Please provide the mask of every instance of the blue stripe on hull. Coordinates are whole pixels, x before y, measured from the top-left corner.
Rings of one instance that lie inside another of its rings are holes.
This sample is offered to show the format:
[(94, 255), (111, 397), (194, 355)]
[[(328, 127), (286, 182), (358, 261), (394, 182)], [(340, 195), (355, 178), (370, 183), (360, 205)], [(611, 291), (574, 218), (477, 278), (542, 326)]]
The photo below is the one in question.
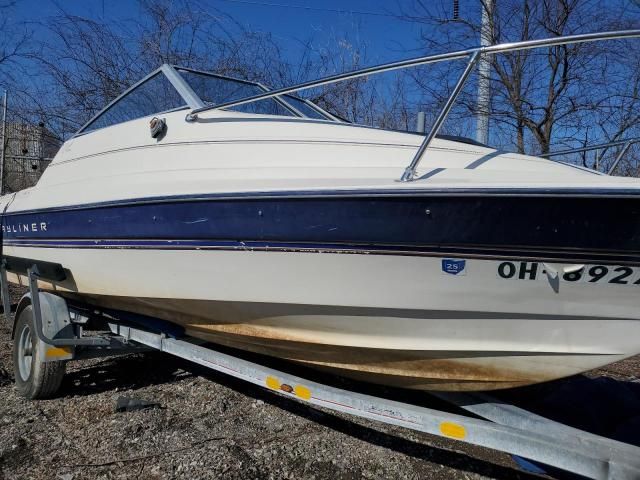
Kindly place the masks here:
[(492, 255), (510, 254), (540, 258), (593, 258), (599, 261), (640, 262), (640, 197), (628, 198), (611, 197), (601, 198), (576, 197), (559, 199), (554, 197), (395, 196), (390, 197), (250, 198), (163, 202), (72, 209), (8, 215), (2, 219), (6, 245), (111, 248), (180, 248), (343, 249), (362, 252), (405, 252), (412, 253), (463, 252)]
[(322, 190), (251, 192), (235, 192), (200, 194), (191, 194), (133, 198), (46, 208), (41, 209), (6, 212), (7, 216), (59, 211), (78, 210), (119, 206), (141, 205), (147, 203), (166, 203), (196, 201), (224, 201), (246, 199), (260, 200), (267, 199), (302, 199), (325, 198), (401, 198), (405, 197), (418, 198), (457, 197), (461, 196), (482, 197), (521, 197), (538, 198), (542, 197), (565, 198), (626, 198), (637, 199), (640, 195), (640, 188), (485, 188), (474, 188), (418, 189), (402, 188), (404, 189), (338, 190)]

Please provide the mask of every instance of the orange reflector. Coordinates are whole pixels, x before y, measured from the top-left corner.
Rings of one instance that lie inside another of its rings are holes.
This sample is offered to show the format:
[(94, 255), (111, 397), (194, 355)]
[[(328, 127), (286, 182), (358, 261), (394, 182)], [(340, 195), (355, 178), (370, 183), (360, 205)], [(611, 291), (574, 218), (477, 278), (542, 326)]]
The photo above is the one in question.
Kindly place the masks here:
[(295, 394), (299, 397), (305, 400), (309, 400), (311, 397), (311, 392), (307, 387), (300, 385), (296, 385), (294, 389)]
[(278, 379), (274, 377), (270, 376), (269, 375), (266, 379), (266, 383), (267, 387), (268, 387), (275, 390), (279, 390), (280, 388), (280, 383)]
[(440, 425), (440, 431), (443, 435), (451, 438), (460, 439), (464, 439), (467, 434), (466, 429), (461, 425), (455, 423), (449, 422), (442, 422)]
[(45, 355), (47, 358), (54, 357), (66, 357), (72, 354), (72, 350), (71, 347), (53, 347), (51, 346), (46, 349)]

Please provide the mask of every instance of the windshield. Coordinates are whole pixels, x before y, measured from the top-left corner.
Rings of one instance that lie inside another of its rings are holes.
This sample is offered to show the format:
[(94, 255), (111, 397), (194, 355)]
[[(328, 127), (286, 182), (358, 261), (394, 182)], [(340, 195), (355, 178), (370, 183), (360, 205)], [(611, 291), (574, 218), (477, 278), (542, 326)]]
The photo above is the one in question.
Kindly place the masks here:
[[(186, 82), (201, 101), (208, 105), (215, 105), (266, 93), (269, 89), (257, 83), (183, 68), (164, 65), (157, 73), (153, 73), (133, 86), (110, 104), (79, 130), (78, 134), (87, 132), (151, 115), (172, 111), (186, 107), (197, 108), (189, 102), (189, 98), (180, 94), (180, 84)], [(335, 121), (335, 117), (308, 101), (289, 94), (232, 107), (232, 110), (248, 113), (300, 117)], [(179, 72), (181, 80), (173, 79), (164, 72), (164, 68)]]
[(284, 95), (283, 97), (284, 101), (290, 104), (297, 110), (304, 115), (309, 118), (320, 119), (326, 120), (327, 116), (324, 115), (314, 108), (311, 103), (299, 98), (292, 95)]
[(107, 109), (81, 131), (86, 132), (158, 113), (167, 111), (186, 106), (186, 103), (167, 79), (162, 73), (157, 73), (125, 95)]
[[(214, 105), (244, 98), (265, 93), (269, 89), (257, 83), (235, 79), (219, 75), (178, 68), (179, 72), (199, 97), (209, 105)], [(293, 95), (284, 95), (273, 99), (267, 99), (229, 108), (233, 110), (248, 113), (287, 116), (302, 116), (307, 118), (327, 120), (335, 120), (311, 103)]]
[[(266, 91), (255, 84), (216, 75), (196, 72), (182, 69), (178, 69), (179, 72), (203, 102), (210, 105), (214, 105), (251, 96), (261, 94)], [(293, 113), (287, 109), (277, 101), (272, 99), (268, 99), (234, 107), (233, 106), (232, 110), (248, 113), (287, 116), (293, 116)]]

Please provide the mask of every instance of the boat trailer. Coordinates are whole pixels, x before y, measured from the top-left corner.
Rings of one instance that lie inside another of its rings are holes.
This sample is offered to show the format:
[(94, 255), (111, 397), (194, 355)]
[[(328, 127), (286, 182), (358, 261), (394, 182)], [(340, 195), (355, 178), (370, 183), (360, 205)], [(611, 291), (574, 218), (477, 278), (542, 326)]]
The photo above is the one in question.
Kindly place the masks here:
[(483, 394), (428, 392), (468, 412), (473, 416), (461, 415), (378, 397), (319, 383), (222, 352), (189, 337), (175, 338), (165, 332), (157, 332), (104, 312), (109, 331), (102, 335), (84, 335), (82, 326), (87, 320), (86, 311), (76, 309), (60, 296), (39, 290), (38, 280), (57, 283), (67, 278), (67, 272), (61, 264), (4, 256), (0, 265), (0, 289), (6, 320), (11, 321), (11, 305), (6, 271), (27, 277), (29, 290), (18, 303), (12, 326), (16, 383), (27, 367), (29, 372), (18, 388), (23, 395), (33, 399), (54, 395), (60, 385), (66, 361), (85, 358), (156, 350), (165, 352), (311, 405), (501, 451), (515, 456), (594, 479), (640, 479), (640, 447), (624, 443), (590, 433), (556, 422)]

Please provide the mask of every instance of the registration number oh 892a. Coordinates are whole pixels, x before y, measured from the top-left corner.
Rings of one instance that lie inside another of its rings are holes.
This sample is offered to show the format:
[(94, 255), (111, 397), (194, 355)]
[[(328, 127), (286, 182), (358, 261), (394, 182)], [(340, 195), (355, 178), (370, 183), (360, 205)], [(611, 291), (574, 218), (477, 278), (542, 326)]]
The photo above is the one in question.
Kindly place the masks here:
[[(605, 283), (619, 285), (633, 285), (640, 286), (640, 268), (636, 268), (627, 266), (605, 265), (598, 265), (588, 264), (583, 267), (577, 266), (567, 271), (560, 267), (557, 268), (558, 275), (561, 281), (567, 282), (598, 283)], [(549, 273), (545, 264), (537, 262), (503, 262), (498, 265), (497, 274), (499, 278), (510, 280), (529, 280), (546, 279)]]

